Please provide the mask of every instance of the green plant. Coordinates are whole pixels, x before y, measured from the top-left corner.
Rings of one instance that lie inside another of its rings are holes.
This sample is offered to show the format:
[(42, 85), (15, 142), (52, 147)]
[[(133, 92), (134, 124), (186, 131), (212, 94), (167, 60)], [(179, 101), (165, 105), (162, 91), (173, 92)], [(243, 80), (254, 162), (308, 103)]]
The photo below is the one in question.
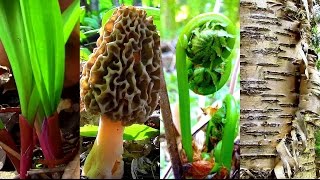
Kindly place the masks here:
[(222, 14), (210, 13), (204, 13), (193, 18), (184, 28), (178, 39), (176, 50), (176, 64), (178, 80), (179, 102), (181, 125), (182, 144), (187, 156), (188, 160), (192, 161), (193, 157), (190, 116), (189, 87), (195, 92), (202, 95), (208, 95), (214, 93), (223, 87), (227, 81), (229, 79), (232, 67), (232, 58), (236, 52), (234, 48), (237, 36), (236, 28), (230, 20)]
[[(15, 0), (13, 1), (0, 1), (0, 18), (3, 23), (0, 29), (0, 37), (10, 61), (18, 91), (22, 113), (19, 118), (19, 122), (21, 134), (21, 159), (20, 178), (26, 178), (27, 171), (31, 166), (32, 153), (34, 144), (33, 139), (33, 127), (36, 118), (37, 120), (35, 128), (44, 154), (47, 159), (55, 159), (57, 154), (62, 154), (60, 134), (56, 113), (56, 109), (60, 100), (64, 78), (64, 46), (74, 26), (77, 21), (79, 0), (75, 0), (71, 6), (61, 15), (60, 9), (58, 1), (54, 1), (46, 2), (38, 0), (23, 1)], [(47, 23), (50, 16), (50, 23)]]
[[(214, 150), (215, 160), (215, 166), (212, 171), (216, 171), (223, 167), (227, 168), (230, 171), (232, 159), (232, 155), (234, 147), (234, 140), (237, 135), (238, 121), (239, 116), (238, 113), (237, 108), (237, 104), (233, 96), (229, 94), (225, 97), (224, 104), (225, 104), (219, 113), (214, 115), (212, 120), (215, 121), (214, 123), (222, 123), (223, 128), (221, 128), (222, 132), (218, 131), (223, 136), (217, 137), (219, 141)], [(215, 122), (217, 121), (216, 117), (214, 116), (218, 115), (218, 119), (221, 119), (221, 122)], [(207, 126), (207, 132), (211, 130), (208, 129), (211, 126)], [(216, 133), (217, 131), (213, 131), (213, 133)]]

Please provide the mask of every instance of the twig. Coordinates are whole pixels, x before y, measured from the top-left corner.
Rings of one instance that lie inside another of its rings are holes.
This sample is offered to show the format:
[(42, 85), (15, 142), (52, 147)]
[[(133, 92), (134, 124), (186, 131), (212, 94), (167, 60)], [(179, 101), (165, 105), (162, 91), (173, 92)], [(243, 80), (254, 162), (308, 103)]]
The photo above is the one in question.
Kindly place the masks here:
[(8, 107), (6, 108), (0, 107), (0, 113), (14, 112), (18, 113), (22, 112), (21, 111), (20, 107)]
[(20, 154), (4, 143), (0, 141), (0, 145), (4, 151), (8, 152), (9, 153), (19, 160), (20, 160)]
[(47, 169), (32, 169), (28, 171), (28, 175), (33, 175), (38, 174), (49, 173), (60, 172), (65, 170), (66, 166), (61, 166), (63, 167), (58, 167)]
[(161, 98), (160, 99), (160, 103), (161, 111), (163, 119), (165, 131), (165, 135), (167, 142), (168, 146), (168, 150), (170, 155), (174, 177), (177, 179), (181, 179), (182, 170), (182, 166), (178, 150), (176, 139), (178, 134), (175, 128), (174, 124), (172, 120), (172, 116), (170, 106), (166, 85), (164, 77), (162, 64), (161, 62), (160, 83), (160, 92), (159, 94)]

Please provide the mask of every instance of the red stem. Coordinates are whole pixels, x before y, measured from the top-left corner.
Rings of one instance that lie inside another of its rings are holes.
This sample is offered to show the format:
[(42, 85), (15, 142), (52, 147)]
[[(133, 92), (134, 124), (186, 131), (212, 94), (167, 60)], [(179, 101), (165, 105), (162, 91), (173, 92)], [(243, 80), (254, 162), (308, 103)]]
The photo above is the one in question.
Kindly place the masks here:
[[(17, 152), (19, 152), (19, 151), (12, 137), (9, 132), (5, 129), (1, 129), (3, 130), (0, 130), (0, 141), (2, 142), (8, 146), (13, 150)], [(7, 155), (15, 168), (17, 172), (20, 172), (20, 160), (18, 159), (10, 153), (8, 152), (4, 149), (5, 150)]]
[(32, 162), (32, 155), (34, 147), (33, 138), (33, 126), (31, 126), (25, 118), (21, 115), (19, 115), (19, 122), (21, 138), (21, 151), (20, 170), (20, 178), (22, 179), (26, 179), (27, 177), (27, 171), (31, 168)]
[[(36, 125), (38, 138), (39, 138), (39, 142), (46, 160), (50, 161), (54, 161), (63, 157), (62, 144), (60, 131), (59, 124), (58, 113), (56, 113), (50, 117), (46, 118), (43, 120), (41, 125), (37, 123)], [(49, 163), (49, 168), (54, 167), (54, 165)]]

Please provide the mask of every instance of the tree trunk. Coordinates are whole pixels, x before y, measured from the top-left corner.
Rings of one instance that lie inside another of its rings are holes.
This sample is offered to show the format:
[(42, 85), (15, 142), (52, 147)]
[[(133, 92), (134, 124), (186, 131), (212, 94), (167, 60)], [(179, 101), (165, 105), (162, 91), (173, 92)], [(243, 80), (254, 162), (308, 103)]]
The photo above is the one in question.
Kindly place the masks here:
[[(305, 27), (306, 18), (303, 5), (298, 4), (294, 1), (274, 0), (241, 0), (240, 5), (241, 40), (241, 116), (240, 120), (241, 130), (241, 178), (272, 178), (276, 177), (296, 178), (300, 177), (312, 179), (316, 177), (314, 146), (314, 138), (315, 122), (319, 117), (320, 105), (319, 92), (319, 73), (315, 70), (312, 57), (305, 54), (304, 42), (308, 42), (309, 29)], [(302, 53), (309, 58), (308, 72), (303, 68)], [(308, 80), (305, 74), (310, 75)], [(305, 141), (307, 146), (302, 146)]]

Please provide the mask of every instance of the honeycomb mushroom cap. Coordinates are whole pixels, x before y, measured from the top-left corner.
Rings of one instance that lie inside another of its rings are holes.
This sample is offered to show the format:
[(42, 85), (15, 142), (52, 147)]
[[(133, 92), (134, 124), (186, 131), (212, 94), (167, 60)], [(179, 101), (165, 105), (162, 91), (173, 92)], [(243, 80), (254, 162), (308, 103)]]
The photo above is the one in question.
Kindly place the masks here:
[(151, 17), (147, 18), (145, 11), (134, 7), (121, 6), (116, 10), (100, 32), (100, 36), (97, 42), (97, 46), (92, 53), (88, 62), (84, 65), (80, 82), (81, 84), (81, 100), (84, 102), (86, 110), (92, 113), (100, 113), (108, 116), (111, 120), (116, 121), (121, 120), (123, 125), (127, 126), (136, 123), (144, 123), (157, 106), (159, 98), (158, 94), (160, 87), (160, 39), (155, 26)]

